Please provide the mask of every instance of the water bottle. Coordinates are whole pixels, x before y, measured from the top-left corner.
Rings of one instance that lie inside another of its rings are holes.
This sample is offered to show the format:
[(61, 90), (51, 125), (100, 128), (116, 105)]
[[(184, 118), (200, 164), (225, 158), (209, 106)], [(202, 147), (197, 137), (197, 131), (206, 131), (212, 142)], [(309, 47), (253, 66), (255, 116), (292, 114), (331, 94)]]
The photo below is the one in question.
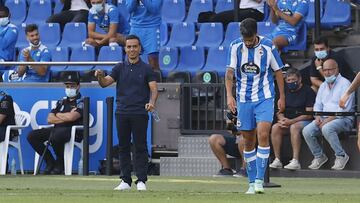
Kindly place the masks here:
[(155, 122), (159, 122), (160, 120), (158, 113), (156, 110), (153, 110), (151, 113), (152, 116)]
[(16, 162), (14, 158), (13, 158), (11, 162), (11, 175), (16, 175)]
[(83, 161), (81, 158), (78, 164), (78, 175), (81, 175), (82, 177), (83, 173)]

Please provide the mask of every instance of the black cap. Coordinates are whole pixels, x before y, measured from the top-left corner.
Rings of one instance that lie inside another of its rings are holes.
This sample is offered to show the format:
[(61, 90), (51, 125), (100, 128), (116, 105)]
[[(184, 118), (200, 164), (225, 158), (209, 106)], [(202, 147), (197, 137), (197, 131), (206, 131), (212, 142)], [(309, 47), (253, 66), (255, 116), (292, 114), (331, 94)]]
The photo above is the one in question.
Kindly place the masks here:
[(64, 71), (63, 73), (62, 71), (60, 77), (62, 81), (66, 84), (67, 83), (75, 83), (79, 84), (80, 82), (80, 75), (78, 71)]

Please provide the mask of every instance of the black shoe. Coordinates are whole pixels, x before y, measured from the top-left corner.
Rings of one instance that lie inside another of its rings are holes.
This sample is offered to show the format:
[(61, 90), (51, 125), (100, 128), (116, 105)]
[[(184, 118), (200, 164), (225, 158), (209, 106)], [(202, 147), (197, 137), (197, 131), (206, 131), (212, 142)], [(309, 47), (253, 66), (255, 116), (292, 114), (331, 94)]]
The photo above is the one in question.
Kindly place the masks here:
[(54, 165), (52, 164), (47, 164), (45, 170), (43, 172), (44, 175), (48, 175), (51, 174), (52, 170), (54, 169)]
[(64, 173), (63, 169), (59, 168), (60, 167), (56, 167), (51, 171), (51, 175), (63, 175)]
[(219, 171), (217, 174), (213, 175), (213, 177), (232, 177), (234, 174), (232, 170), (233, 169), (224, 168), (220, 170)]

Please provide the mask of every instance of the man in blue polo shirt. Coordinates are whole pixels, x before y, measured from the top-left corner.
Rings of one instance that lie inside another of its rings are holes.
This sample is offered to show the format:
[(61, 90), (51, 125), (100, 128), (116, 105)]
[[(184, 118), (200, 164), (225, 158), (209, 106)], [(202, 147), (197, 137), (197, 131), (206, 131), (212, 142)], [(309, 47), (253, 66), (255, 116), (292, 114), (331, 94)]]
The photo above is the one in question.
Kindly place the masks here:
[(162, 0), (126, 0), (126, 5), (131, 17), (130, 18), (130, 26), (131, 24), (130, 34), (133, 34), (139, 37), (142, 45), (143, 50), (143, 54), (148, 55), (148, 61), (154, 70), (159, 70), (158, 56), (160, 45), (160, 36), (161, 14)]
[(304, 17), (305, 18), (308, 12), (308, 0), (277, 0), (279, 1), (271, 0), (266, 1), (271, 9), (271, 19), (273, 23), (277, 24), (277, 26), (270, 36), (269, 36), (272, 40), (274, 44), (278, 49), (278, 50), (282, 50), (286, 46), (295, 44), (299, 30), (303, 25), (305, 21)]
[[(21, 52), (19, 57), (19, 61), (24, 62), (49, 62), (51, 59), (51, 55), (47, 47), (41, 43), (37, 24), (28, 24), (25, 29), (26, 37), (29, 42), (29, 47), (24, 48)], [(48, 65), (19, 65), (16, 70), (10, 70), (4, 73), (3, 78), (4, 82), (48, 82), (50, 79), (50, 71)]]
[[(129, 30), (129, 25), (125, 18), (119, 13), (117, 8), (113, 5), (105, 3), (105, 0), (91, 0), (92, 7), (89, 12), (88, 23), (88, 32), (89, 36), (84, 43), (91, 45), (95, 47), (99, 47), (107, 45), (113, 46), (119, 44), (123, 46), (125, 42), (125, 38), (124, 35), (128, 34)], [(103, 32), (96, 31), (96, 26), (98, 26)]]
[[(16, 26), (10, 23), (9, 19), (10, 15), (10, 13), (8, 8), (4, 6), (0, 6), (0, 61), (13, 61), (15, 56), (15, 46), (18, 35), (18, 31)], [(3, 66), (0, 66), (0, 75), (2, 71), (2, 70), (6, 70), (7, 68)]]

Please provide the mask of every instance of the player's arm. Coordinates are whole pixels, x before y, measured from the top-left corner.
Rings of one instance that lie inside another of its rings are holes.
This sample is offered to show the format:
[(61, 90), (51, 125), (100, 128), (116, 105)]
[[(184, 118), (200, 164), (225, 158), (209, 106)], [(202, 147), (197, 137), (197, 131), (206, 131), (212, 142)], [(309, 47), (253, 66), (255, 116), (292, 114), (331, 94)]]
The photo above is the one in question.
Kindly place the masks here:
[(55, 113), (49, 113), (48, 115), (47, 122), (50, 124), (57, 124), (64, 123), (64, 121), (57, 117)]
[(4, 114), (0, 114), (0, 125), (6, 117), (6, 115)]
[(270, 9), (270, 15), (271, 21), (275, 24), (277, 24), (279, 19), (279, 18), (276, 14), (274, 10), (274, 7), (277, 7), (276, 2), (275, 0), (267, 0), (267, 4), (269, 5)]
[(106, 45), (109, 43), (110, 38), (115, 38), (116, 36), (118, 24), (116, 23), (111, 23), (109, 27), (109, 31), (108, 32), (104, 37), (105, 38), (100, 39), (102, 40), (97, 43), (101, 46)]
[(306, 1), (300, 1), (298, 5), (296, 9), (296, 10), (292, 16), (290, 16), (284, 13), (278, 8), (276, 4), (275, 5), (272, 9), (274, 10), (275, 15), (284, 20), (293, 26), (295, 26), (300, 22), (303, 17), (307, 15), (308, 11), (308, 2)]
[(89, 38), (91, 38), (101, 40), (106, 37), (106, 34), (97, 33), (95, 30), (96, 30), (96, 25), (95, 23), (91, 23), (89, 22), (87, 27), (88, 27)]
[[(16, 29), (12, 29), (11, 31), (7, 31), (3, 37), (0, 37), (0, 48), (3, 49), (7, 49), (13, 42), (17, 40), (18, 34)], [(9, 29), (11, 29), (10, 27)]]
[(278, 106), (279, 112), (283, 112), (285, 109), (285, 101), (284, 84), (284, 80), (283, 75), (281, 69), (276, 71), (275, 72), (275, 76), (278, 87), (279, 95)]
[(77, 108), (73, 108), (70, 112), (62, 113), (57, 113), (56, 116), (65, 122), (71, 122), (75, 121), (81, 117), (80, 113), (77, 110), (76, 112)]
[(226, 70), (225, 79), (225, 83), (227, 98), (227, 104), (229, 109), (233, 112), (237, 111), (236, 110), (236, 105), (235, 100), (232, 94), (233, 83), (234, 73), (234, 69), (232, 68), (227, 68)]
[(99, 69), (95, 71), (95, 77), (97, 77), (99, 85), (104, 88), (105, 87), (106, 87), (114, 83), (116, 81), (110, 76), (109, 75), (105, 76), (104, 72), (101, 70)]

